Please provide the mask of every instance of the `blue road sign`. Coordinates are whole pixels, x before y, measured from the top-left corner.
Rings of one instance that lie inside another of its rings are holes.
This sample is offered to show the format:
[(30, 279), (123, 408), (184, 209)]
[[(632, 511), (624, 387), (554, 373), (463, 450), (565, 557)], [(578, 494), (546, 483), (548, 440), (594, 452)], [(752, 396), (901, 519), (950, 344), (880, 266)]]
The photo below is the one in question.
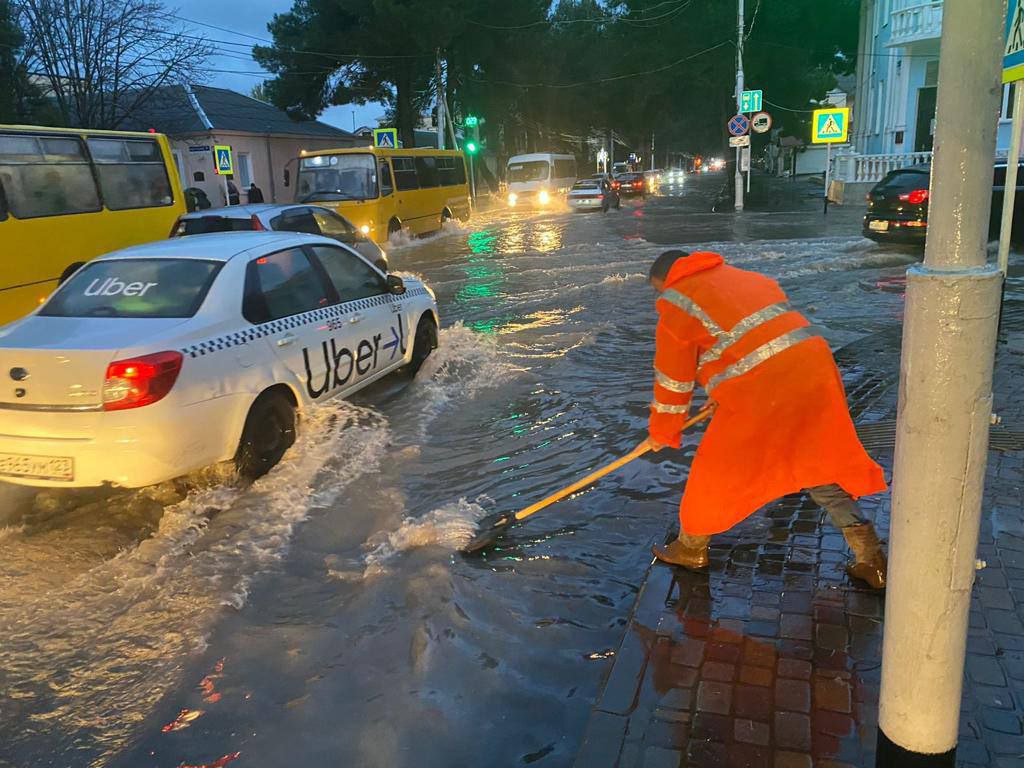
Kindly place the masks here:
[(762, 110), (763, 98), (763, 91), (759, 89), (757, 90), (746, 90), (741, 92), (741, 107), (740, 111), (743, 113), (752, 112), (759, 112)]
[(735, 114), (728, 122), (727, 127), (730, 134), (736, 136), (746, 135), (748, 132), (750, 123), (748, 118), (744, 115), (740, 114)]
[(1003, 67), (1003, 82), (1008, 83), (1024, 79), (1024, 2), (1020, 0), (1009, 0), (1007, 10)]
[(373, 134), (373, 146), (377, 148), (383, 148), (394, 149), (398, 147), (397, 128), (385, 128), (383, 129), (374, 129)]
[(849, 123), (849, 108), (826, 108), (813, 111), (812, 142), (816, 144), (823, 143), (844, 143), (848, 141)]

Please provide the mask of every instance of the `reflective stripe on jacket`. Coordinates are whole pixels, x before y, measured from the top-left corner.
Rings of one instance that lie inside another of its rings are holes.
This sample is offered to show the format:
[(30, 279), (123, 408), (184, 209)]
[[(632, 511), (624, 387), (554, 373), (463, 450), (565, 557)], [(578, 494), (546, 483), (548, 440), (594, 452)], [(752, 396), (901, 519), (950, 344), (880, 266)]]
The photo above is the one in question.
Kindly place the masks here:
[(837, 482), (855, 497), (885, 489), (881, 470), (861, 448), (848, 412), (842, 382), (827, 344), (810, 329), (807, 319), (790, 307), (786, 296), (777, 283), (764, 275), (729, 267), (719, 254), (699, 252), (679, 260), (673, 267), (656, 305), (659, 313), (649, 434), (660, 443), (679, 446), (681, 428), (687, 417), (695, 386), (701, 386), (719, 406), (696, 453), (680, 512), (685, 530), (693, 535), (724, 531), (770, 500), (809, 487)]

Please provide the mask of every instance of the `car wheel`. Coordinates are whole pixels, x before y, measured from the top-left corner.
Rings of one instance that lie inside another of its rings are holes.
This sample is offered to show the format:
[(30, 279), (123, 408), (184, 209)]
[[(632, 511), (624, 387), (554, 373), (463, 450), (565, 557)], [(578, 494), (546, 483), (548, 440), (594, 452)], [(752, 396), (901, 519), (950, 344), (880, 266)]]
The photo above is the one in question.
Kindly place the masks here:
[(402, 228), (398, 220), (393, 218), (390, 221), (388, 225), (388, 237), (389, 239), (394, 235), (400, 232)]
[(76, 272), (84, 265), (84, 262), (75, 262), (68, 266), (62, 273), (58, 279), (58, 285), (62, 285)]
[(296, 429), (296, 419), (295, 406), (288, 397), (279, 391), (268, 391), (260, 395), (253, 404), (247, 417), (235, 459), (236, 469), (241, 476), (254, 480), (264, 475), (279, 462), (286, 452), (295, 443)]
[(410, 377), (414, 377), (418, 372), (426, 360), (438, 345), (438, 334), (437, 327), (432, 315), (428, 313), (421, 318), (417, 327), (413, 348), (412, 358), (409, 364), (404, 368), (404, 372)]

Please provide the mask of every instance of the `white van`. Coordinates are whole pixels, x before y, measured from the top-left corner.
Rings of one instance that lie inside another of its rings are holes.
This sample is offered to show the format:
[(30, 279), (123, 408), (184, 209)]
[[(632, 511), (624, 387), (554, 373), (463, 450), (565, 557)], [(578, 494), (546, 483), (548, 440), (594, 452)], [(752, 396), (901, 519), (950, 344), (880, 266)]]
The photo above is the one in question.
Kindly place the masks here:
[(577, 180), (576, 158), (572, 155), (545, 153), (534, 153), (510, 157), (506, 174), (508, 201), (509, 206), (548, 205), (557, 200), (564, 200), (568, 191)]

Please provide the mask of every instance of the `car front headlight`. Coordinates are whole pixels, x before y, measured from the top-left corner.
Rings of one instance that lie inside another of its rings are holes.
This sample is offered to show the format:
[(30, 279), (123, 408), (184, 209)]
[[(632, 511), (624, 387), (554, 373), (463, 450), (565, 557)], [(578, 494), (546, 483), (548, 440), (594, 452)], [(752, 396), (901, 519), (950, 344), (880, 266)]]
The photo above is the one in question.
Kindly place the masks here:
[(514, 193), (510, 193), (508, 196), (508, 202), (509, 206), (515, 206), (518, 199), (518, 196)]
[(549, 203), (550, 199), (549, 193), (545, 190), (541, 190), (538, 196), (538, 200), (541, 205), (545, 205)]
[(363, 235), (367, 235), (370, 233), (371, 229), (369, 225), (365, 224), (360, 227), (360, 231)]

